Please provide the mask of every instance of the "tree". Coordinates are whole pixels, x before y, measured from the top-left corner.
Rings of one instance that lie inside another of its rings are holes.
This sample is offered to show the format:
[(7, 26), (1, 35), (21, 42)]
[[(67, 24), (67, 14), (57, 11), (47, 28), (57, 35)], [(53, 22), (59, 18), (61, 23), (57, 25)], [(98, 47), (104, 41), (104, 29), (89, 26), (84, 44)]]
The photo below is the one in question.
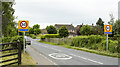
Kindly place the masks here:
[(100, 17), (96, 23), (97, 26), (100, 26), (100, 30), (102, 30), (102, 32), (100, 33), (104, 34), (104, 22)]
[(41, 29), (34, 29), (34, 34), (36, 35), (41, 33)]
[(30, 28), (30, 29), (29, 33), (31, 34), (35, 34), (36, 35), (41, 33), (41, 29), (39, 29), (40, 27), (41, 26), (37, 24), (32, 27), (34, 28)]
[(114, 23), (114, 19), (115, 19), (113, 15), (114, 14), (109, 14), (110, 18), (110, 22), (109, 20), (108, 24), (113, 25)]
[(41, 26), (37, 24), (33, 26), (33, 29), (39, 29), (40, 27)]
[(29, 34), (34, 34), (34, 29), (32, 28), (29, 29)]
[(65, 37), (69, 36), (69, 34), (68, 29), (64, 26), (62, 26), (59, 30), (59, 34), (61, 37)]
[(7, 37), (8, 36), (12, 36), (10, 37), (17, 35), (17, 33), (16, 29), (17, 31), (16, 26), (16, 22), (14, 21), (12, 21), (16, 18), (13, 16), (15, 11), (12, 7), (14, 4), (13, 2), (2, 2), (2, 32), (3, 36)]
[(120, 19), (118, 20), (114, 23), (113, 28), (114, 34), (120, 34)]
[(103, 35), (104, 31), (102, 30), (100, 26), (95, 26), (92, 28), (93, 32), (91, 32), (95, 35)]
[(81, 28), (80, 33), (83, 35), (91, 35), (92, 33), (92, 27), (91, 27), (87, 25), (86, 25), (82, 27)]
[(102, 29), (104, 26), (104, 20), (103, 22), (101, 18), (100, 17), (96, 23), (97, 26), (101, 26)]
[(47, 26), (46, 29), (49, 35), (50, 34), (57, 34), (57, 31), (55, 27), (51, 25), (49, 26)]

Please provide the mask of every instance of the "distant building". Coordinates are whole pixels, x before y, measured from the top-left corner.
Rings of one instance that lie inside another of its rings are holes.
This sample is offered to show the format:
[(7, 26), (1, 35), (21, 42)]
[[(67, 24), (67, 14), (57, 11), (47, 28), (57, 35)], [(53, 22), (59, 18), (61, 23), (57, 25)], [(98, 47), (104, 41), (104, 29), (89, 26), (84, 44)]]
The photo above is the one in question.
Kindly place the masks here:
[(68, 30), (70, 34), (70, 36), (72, 36), (77, 35), (75, 33), (75, 29), (73, 25), (71, 24), (55, 24), (56, 29), (58, 30), (63, 26), (65, 26)]
[[(83, 25), (78, 25), (75, 27), (75, 31), (76, 35), (81, 35), (80, 32), (81, 28), (85, 25), (81, 24)], [(94, 24), (90, 25), (87, 26), (89, 26), (93, 28), (94, 28)]]
[(47, 30), (46, 29), (43, 29), (41, 30), (41, 34), (44, 34), (42, 35), (47, 34)]

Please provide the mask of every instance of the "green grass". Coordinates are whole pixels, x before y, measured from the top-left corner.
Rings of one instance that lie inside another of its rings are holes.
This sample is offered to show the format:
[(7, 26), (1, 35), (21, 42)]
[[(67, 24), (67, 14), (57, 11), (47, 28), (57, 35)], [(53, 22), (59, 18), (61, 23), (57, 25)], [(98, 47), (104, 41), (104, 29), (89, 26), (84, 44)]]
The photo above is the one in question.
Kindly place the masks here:
[[(29, 54), (26, 51), (25, 54), (22, 52), (22, 60), (21, 61), (22, 62), (21, 65), (32, 65), (32, 67), (35, 67), (36, 63), (34, 61), (31, 56), (29, 56)], [(18, 56), (17, 55), (14, 55), (14, 56), (3, 57), (2, 59), (0, 59), (0, 62), (2, 60), (3, 62), (4, 60), (8, 60), (8, 59), (17, 58)], [(16, 53), (16, 51), (6, 51), (6, 52), (2, 52), (2, 54), (1, 55), (8, 55), (8, 54), (13, 54), (13, 53)], [(18, 60), (9, 61), (9, 62), (7, 62), (0, 64), (0, 65), (5, 65), (5, 64), (8, 64), (13, 62), (17, 62)], [(17, 67), (18, 64), (14, 64), (8, 67), (13, 67), (13, 65), (15, 65), (15, 67)], [(33, 66), (34, 65), (34, 66)]]
[(39, 42), (47, 44), (55, 45), (64, 47), (72, 49), (80, 50), (83, 51), (97, 54), (106, 56), (113, 57), (120, 58), (120, 55), (117, 53), (112, 53), (108, 51), (101, 51), (95, 50), (84, 48), (76, 47), (64, 44), (65, 45), (60, 45), (53, 43), (43, 41), (39, 41)]

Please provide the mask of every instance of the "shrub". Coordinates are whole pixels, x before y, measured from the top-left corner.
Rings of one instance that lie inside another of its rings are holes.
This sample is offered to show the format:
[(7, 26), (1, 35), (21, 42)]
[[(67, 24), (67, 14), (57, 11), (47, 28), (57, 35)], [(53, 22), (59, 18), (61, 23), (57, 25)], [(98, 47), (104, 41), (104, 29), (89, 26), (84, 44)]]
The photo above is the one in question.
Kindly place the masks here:
[(60, 38), (59, 34), (47, 34), (46, 33), (45, 38)]
[(97, 49), (98, 47), (97, 48), (97, 43), (99, 43), (103, 40), (101, 39), (105, 40), (104, 39), (102, 36), (98, 35), (93, 35), (89, 36), (80, 36), (72, 38), (71, 46), (81, 47), (85, 47), (91, 49)]
[(45, 34), (47, 35), (43, 35), (42, 34), (41, 39), (50, 38), (60, 38), (59, 34)]
[[(98, 50), (101, 51), (105, 51), (106, 49), (106, 45), (107, 41), (106, 38), (99, 35), (92, 35), (90, 36), (81, 36), (72, 38), (71, 46), (80, 47), (84, 47), (90, 49)], [(119, 42), (117, 41), (113, 41), (109, 39), (108, 43), (109, 47), (108, 45), (108, 51), (114, 53), (115, 53), (119, 52), (120, 48), (120, 41), (118, 38)]]
[(36, 39), (36, 36), (34, 34), (30, 34), (30, 37), (34, 39)]
[[(23, 36), (17, 36), (13, 37), (6, 37), (2, 38), (2, 43), (6, 43), (17, 42), (19, 40), (20, 41), (22, 46), (21, 49), (23, 49)], [(17, 45), (10, 45), (13, 47), (17, 47)], [(4, 45), (3, 48), (5, 48)], [(8, 48), (8, 45), (7, 46)]]

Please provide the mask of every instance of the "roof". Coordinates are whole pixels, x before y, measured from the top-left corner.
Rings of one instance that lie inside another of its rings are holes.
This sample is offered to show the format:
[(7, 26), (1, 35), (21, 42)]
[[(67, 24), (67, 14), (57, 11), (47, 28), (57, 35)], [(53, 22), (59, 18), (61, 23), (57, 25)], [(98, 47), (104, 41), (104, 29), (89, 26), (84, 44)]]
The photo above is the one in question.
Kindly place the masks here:
[(75, 30), (74, 26), (71, 24), (55, 24), (55, 26), (57, 30), (61, 28), (63, 26), (67, 27), (68, 30)]

